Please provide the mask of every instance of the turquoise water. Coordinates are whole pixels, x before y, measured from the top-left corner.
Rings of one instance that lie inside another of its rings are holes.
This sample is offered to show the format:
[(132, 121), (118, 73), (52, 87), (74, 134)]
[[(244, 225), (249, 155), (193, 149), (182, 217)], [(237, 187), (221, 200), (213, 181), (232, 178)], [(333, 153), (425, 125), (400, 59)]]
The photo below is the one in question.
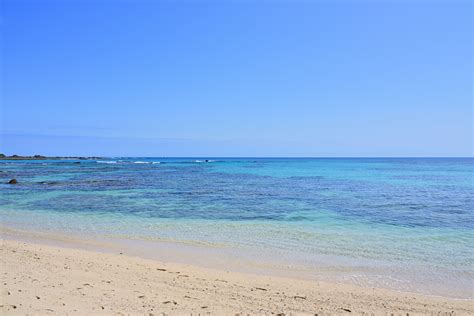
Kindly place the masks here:
[[(340, 279), (362, 275), (365, 281), (402, 289), (415, 290), (422, 288), (424, 292), (472, 298), (474, 277), (474, 196), (474, 158), (444, 159), (431, 158), (377, 159), (268, 159), (256, 158), (240, 159), (160, 158), (112, 158), (99, 161), (0, 161), (0, 220), (5, 227), (112, 238), (154, 241), (175, 241), (233, 249), (244, 256), (304, 267), (316, 275), (321, 267), (336, 266), (347, 272)], [(20, 181), (17, 185), (5, 184), (11, 177)], [(433, 289), (441, 286), (448, 290), (444, 292)]]

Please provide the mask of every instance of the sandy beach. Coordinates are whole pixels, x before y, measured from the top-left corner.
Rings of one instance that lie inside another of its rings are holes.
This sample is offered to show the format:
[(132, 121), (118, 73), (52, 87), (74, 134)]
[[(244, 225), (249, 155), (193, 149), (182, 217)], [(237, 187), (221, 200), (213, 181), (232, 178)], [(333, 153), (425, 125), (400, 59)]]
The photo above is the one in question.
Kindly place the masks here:
[(474, 303), (470, 300), (459, 300), (399, 292), (383, 289), (359, 287), (355, 285), (308, 281), (280, 277), (257, 275), (208, 269), (188, 265), (144, 259), (121, 253), (106, 253), (68, 247), (46, 245), (4, 238), (1, 244), (2, 287), (1, 292), (0, 315), (81, 314), (197, 315), (273, 315), (378, 314), (413, 315), (424, 314), (447, 315), (465, 315), (474, 314)]

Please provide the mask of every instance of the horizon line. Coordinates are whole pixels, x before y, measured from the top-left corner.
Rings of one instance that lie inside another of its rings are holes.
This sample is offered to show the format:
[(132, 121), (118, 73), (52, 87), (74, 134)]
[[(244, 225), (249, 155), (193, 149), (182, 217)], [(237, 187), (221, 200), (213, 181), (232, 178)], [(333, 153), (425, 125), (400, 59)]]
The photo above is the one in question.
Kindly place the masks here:
[(226, 159), (241, 158), (239, 159), (245, 158), (252, 159), (261, 158), (284, 159), (318, 159), (355, 158), (474, 158), (474, 156), (102, 156), (102, 158), (221, 158)]

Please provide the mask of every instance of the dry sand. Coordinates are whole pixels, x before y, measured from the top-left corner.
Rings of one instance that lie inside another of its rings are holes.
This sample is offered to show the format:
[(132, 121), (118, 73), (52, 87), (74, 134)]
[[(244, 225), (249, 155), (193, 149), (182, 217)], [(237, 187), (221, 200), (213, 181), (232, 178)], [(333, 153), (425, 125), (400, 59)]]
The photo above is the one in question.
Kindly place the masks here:
[(182, 315), (255, 315), (259, 314), (270, 315), (380, 314), (409, 315), (424, 314), (447, 315), (474, 315), (473, 300), (459, 300), (398, 292), (382, 289), (364, 288), (346, 284), (335, 284), (213, 270), (172, 263), (166, 263), (129, 256), (120, 253), (114, 254), (68, 248), (3, 239), (0, 247), (2, 281), (0, 307), (0, 315), (77, 314), (86, 315), (97, 314)]

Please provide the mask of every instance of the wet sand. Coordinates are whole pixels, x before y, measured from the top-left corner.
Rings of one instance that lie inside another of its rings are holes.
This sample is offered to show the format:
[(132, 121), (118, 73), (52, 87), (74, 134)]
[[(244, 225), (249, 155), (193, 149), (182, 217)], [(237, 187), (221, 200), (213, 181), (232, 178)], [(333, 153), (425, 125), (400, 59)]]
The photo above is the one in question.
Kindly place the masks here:
[(188, 315), (232, 315), (261, 314), (268, 315), (377, 314), (413, 315), (422, 314), (451, 315), (474, 315), (474, 305), (472, 300), (461, 300), (392, 291), (384, 289), (361, 287), (349, 284), (309, 281), (298, 279), (233, 272), (202, 268), (189, 265), (151, 260), (131, 256), (126, 253), (110, 253), (21, 241), (3, 237), (0, 250), (1, 254), (2, 280), (0, 311), (2, 315), (19, 314), (93, 314)]

